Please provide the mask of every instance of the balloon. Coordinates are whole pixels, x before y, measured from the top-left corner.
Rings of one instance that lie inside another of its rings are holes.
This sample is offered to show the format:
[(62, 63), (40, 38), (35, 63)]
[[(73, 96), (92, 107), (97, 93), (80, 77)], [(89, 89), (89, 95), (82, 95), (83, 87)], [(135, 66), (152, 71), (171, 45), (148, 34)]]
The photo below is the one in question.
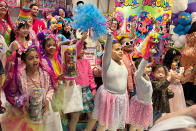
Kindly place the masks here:
[(179, 11), (183, 11), (187, 9), (188, 5), (188, 0), (173, 0), (173, 4), (172, 11), (174, 13), (178, 13)]
[(189, 2), (188, 7), (185, 12), (192, 13), (192, 12), (196, 12), (196, 2), (192, 2), (194, 3), (190, 3)]
[(178, 23), (178, 18), (175, 18), (173, 21), (173, 23), (176, 27)]
[(187, 25), (187, 24), (191, 23), (192, 17), (190, 13), (183, 12), (179, 14), (181, 15), (178, 16), (178, 22), (183, 25)]
[(191, 26), (192, 25), (187, 25), (185, 28), (185, 32), (188, 32), (190, 30)]
[(175, 41), (177, 41), (179, 37), (179, 35), (175, 33), (172, 35), (172, 40)]
[(180, 35), (176, 41), (175, 40), (174, 46), (178, 48), (180, 48), (184, 46), (186, 42), (186, 35), (181, 35), (181, 37)]

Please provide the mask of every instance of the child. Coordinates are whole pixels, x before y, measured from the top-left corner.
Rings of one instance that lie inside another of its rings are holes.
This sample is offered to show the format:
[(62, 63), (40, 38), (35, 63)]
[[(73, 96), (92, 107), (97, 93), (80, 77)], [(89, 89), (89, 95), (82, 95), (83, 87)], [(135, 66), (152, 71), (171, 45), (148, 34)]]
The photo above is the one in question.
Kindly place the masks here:
[[(27, 67), (16, 75), (17, 81), (15, 81), (16, 86), (15, 87), (17, 88), (13, 88), (13, 86), (8, 86), (4, 88), (5, 94), (7, 98), (7, 99), (12, 105), (8, 104), (8, 111), (5, 115), (1, 124), (2, 124), (2, 129), (8, 131), (30, 130), (35, 131), (43, 131), (43, 121), (41, 121), (37, 123), (32, 122), (28, 116), (30, 115), (29, 112), (29, 102), (27, 101), (29, 97), (28, 96), (28, 90), (33, 89), (44, 89), (45, 92), (42, 97), (43, 97), (43, 103), (44, 103), (42, 107), (42, 117), (45, 112), (49, 110), (49, 104), (52, 98), (54, 90), (51, 81), (49, 74), (43, 70), (40, 66), (40, 62), (38, 52), (35, 46), (34, 47), (28, 48), (26, 52), (24, 52), (21, 56), (22, 62), (23, 60)], [(47, 117), (42, 119), (43, 120), (47, 120)]]
[(166, 67), (165, 67), (161, 65), (157, 64), (152, 67), (152, 73), (153, 79), (152, 83), (153, 91), (152, 99), (153, 105), (153, 122), (155, 122), (158, 118), (162, 116), (162, 113), (168, 113), (170, 112), (169, 103), (169, 99), (173, 97), (174, 95), (173, 93), (168, 87), (170, 83), (169, 81), (171, 80), (171, 76), (167, 78), (167, 71)]
[(10, 47), (10, 51), (12, 51), (12, 52), (17, 50), (20, 49), (25, 49), (29, 47), (31, 44), (32, 46), (32, 41), (29, 41), (29, 26), (27, 22), (25, 21), (19, 20), (16, 25), (16, 29), (14, 30), (12, 30), (11, 35), (10, 44), (11, 42)]
[[(82, 91), (83, 103), (84, 111), (83, 109), (82, 113), (88, 113), (88, 121), (86, 129), (86, 131), (91, 131), (93, 128), (96, 122), (96, 121), (92, 119), (92, 112), (94, 108), (94, 101), (93, 99), (95, 95), (97, 86), (95, 83), (91, 68), (91, 66), (88, 60), (84, 59), (83, 60), (84, 52), (85, 48), (86, 50), (86, 45), (84, 44), (83, 46), (84, 41), (87, 37), (87, 33), (83, 33), (82, 35), (82, 39), (76, 43), (77, 59), (77, 66), (78, 76), (75, 81), (76, 81), (76, 84), (82, 87)], [(77, 122), (78, 122), (80, 114), (80, 112), (76, 112), (71, 114), (70, 131), (75, 131)]]
[(124, 129), (125, 127), (126, 122), (128, 114), (128, 99), (127, 86), (128, 72), (126, 67), (123, 61), (122, 62), (123, 52), (121, 44), (115, 41), (113, 43), (113, 39), (112, 34), (109, 33), (107, 36), (107, 41), (105, 47), (103, 59), (103, 63), (102, 67), (103, 71), (102, 77), (103, 75), (103, 86), (99, 87), (95, 99), (95, 107), (93, 112), (93, 116), (99, 123), (97, 130), (102, 131), (109, 130)]
[(174, 96), (169, 102), (170, 106), (170, 110), (171, 112), (175, 112), (183, 109), (187, 107), (186, 106), (182, 84), (180, 84), (185, 82), (189, 79), (191, 72), (191, 70), (187, 68), (187, 69), (182, 68), (184, 67), (178, 68), (177, 66), (177, 69), (175, 70), (172, 69), (172, 63), (176, 62), (178, 66), (179, 64), (181, 56), (180, 52), (178, 50), (174, 49), (169, 49), (166, 53), (164, 58), (163, 61), (163, 65), (166, 66), (171, 73), (175, 74), (174, 77), (174, 79), (172, 79), (170, 84), (169, 87), (174, 92)]
[[(8, 49), (7, 45), (2, 35), (0, 35), (0, 88), (2, 87), (3, 81), (3, 75), (5, 74), (4, 70), (5, 60), (5, 56), (6, 52)], [(0, 114), (4, 113), (5, 112), (5, 108), (3, 106), (2, 108), (1, 96), (1, 88), (0, 90)]]
[(152, 126), (153, 115), (152, 98), (152, 93), (153, 91), (151, 82), (149, 76), (152, 70), (151, 67), (151, 63), (148, 63), (148, 60), (143, 58), (138, 58), (135, 63), (137, 70), (134, 75), (134, 79), (136, 87), (136, 95), (131, 98), (130, 103), (129, 121), (131, 124), (132, 125), (129, 130), (132, 131), (137, 131), (135, 130), (143, 131), (144, 129), (148, 129), (149, 126)]
[(119, 40), (120, 43), (122, 44), (124, 53), (123, 60), (127, 68), (128, 72), (128, 89), (130, 92), (134, 92), (135, 90), (133, 78), (133, 76), (135, 72), (136, 71), (135, 66), (132, 59), (133, 55), (134, 55), (135, 41), (127, 36), (122, 36)]

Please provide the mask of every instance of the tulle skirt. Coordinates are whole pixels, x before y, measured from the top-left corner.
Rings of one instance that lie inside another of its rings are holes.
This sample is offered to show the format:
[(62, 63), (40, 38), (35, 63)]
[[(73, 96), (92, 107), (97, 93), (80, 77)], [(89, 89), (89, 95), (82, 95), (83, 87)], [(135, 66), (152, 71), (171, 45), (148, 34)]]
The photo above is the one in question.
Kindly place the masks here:
[(123, 94), (113, 94), (104, 89), (104, 88), (102, 85), (98, 90), (95, 97), (95, 101), (94, 103), (95, 105), (93, 113), (93, 118), (99, 121), (99, 125), (105, 126), (106, 129), (114, 130), (119, 129), (124, 129), (125, 127), (125, 125), (128, 119), (128, 105), (129, 103), (128, 99), (128, 95), (127, 93)]
[(170, 87), (174, 93), (174, 97), (169, 100), (170, 108), (170, 112), (174, 112), (185, 109), (186, 108), (186, 104), (184, 94), (183, 88), (181, 84), (182, 83), (177, 84), (170, 84), (169, 88)]
[(3, 131), (42, 131), (45, 129), (43, 129), (44, 127), (42, 123), (35, 123), (31, 122), (29, 118), (28, 119), (28, 114), (10, 105), (7, 109), (7, 111), (3, 117), (2, 116), (1, 126)]
[(152, 104), (144, 104), (140, 102), (137, 100), (137, 96), (133, 96), (130, 101), (129, 112), (129, 123), (138, 128), (141, 128), (148, 129), (148, 127), (152, 126), (153, 122), (153, 109)]

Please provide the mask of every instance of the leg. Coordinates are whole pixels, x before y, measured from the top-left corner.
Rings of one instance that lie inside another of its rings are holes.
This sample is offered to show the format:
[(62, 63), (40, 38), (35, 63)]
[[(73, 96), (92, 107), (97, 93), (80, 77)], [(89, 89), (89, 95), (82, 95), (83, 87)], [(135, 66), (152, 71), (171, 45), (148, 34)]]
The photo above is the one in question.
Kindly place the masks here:
[(95, 130), (98, 131), (105, 131), (105, 126), (98, 125), (97, 129)]
[(129, 131), (136, 131), (137, 129), (135, 126), (131, 125), (130, 126)]
[(70, 127), (70, 131), (76, 131), (76, 126), (79, 120), (80, 112), (74, 112), (76, 113), (72, 113), (71, 116), (70, 126), (68, 127)]
[(92, 118), (92, 112), (88, 112), (88, 121), (86, 129), (86, 131), (92, 131), (92, 130), (96, 123), (96, 120)]
[(144, 129), (142, 128), (138, 128), (137, 131), (144, 131)]

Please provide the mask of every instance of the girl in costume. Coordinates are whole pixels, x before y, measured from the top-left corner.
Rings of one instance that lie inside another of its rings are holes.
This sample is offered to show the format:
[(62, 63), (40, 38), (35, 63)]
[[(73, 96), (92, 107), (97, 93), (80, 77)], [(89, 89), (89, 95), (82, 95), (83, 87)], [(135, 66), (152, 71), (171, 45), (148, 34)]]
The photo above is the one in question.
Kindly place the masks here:
[[(26, 68), (20, 72), (18, 74), (17, 70), (14, 74), (15, 79), (16, 78), (15, 84), (16, 86), (9, 85), (9, 78), (4, 85), (4, 89), (5, 93), (7, 99), (10, 103), (7, 104), (7, 112), (3, 118), (1, 125), (2, 125), (2, 129), (6, 131), (19, 131), (25, 130), (25, 131), (29, 130), (34, 131), (44, 131), (44, 126), (43, 124), (46, 119), (47, 121), (47, 116), (44, 116), (44, 113), (49, 110), (49, 104), (52, 98), (54, 90), (51, 81), (49, 74), (43, 70), (40, 66), (40, 60), (37, 47), (30, 47), (22, 53), (21, 57), (22, 61), (26, 64)], [(31, 113), (32, 109), (29, 107), (32, 107), (30, 101), (31, 100), (28, 93), (29, 90), (37, 90), (35, 96), (33, 98), (37, 96), (37, 95), (41, 97), (43, 100), (43, 104), (41, 104), (41, 110), (36, 108), (36, 113), (35, 111), (32, 115)], [(30, 116), (38, 113), (40, 113), (43, 118), (41, 121), (36, 121)], [(42, 94), (38, 90), (43, 90)], [(14, 66), (17, 67), (17, 61)]]
[[(86, 50), (86, 45), (84, 45), (84, 41), (87, 37), (87, 33), (83, 33), (82, 36), (81, 41), (79, 41), (76, 43), (77, 65), (78, 77), (76, 77), (76, 84), (82, 87), (83, 106), (84, 110), (83, 109), (82, 113), (88, 113), (88, 121), (86, 129), (86, 131), (91, 131), (93, 128), (96, 122), (96, 120), (93, 120), (92, 116), (92, 112), (94, 108), (94, 102), (93, 97), (95, 96), (97, 84), (96, 86), (93, 75), (89, 61), (85, 59), (83, 59), (84, 53), (85, 48)], [(71, 114), (70, 129), (70, 131), (75, 131), (77, 122), (78, 122), (81, 112), (76, 112)]]
[(123, 52), (121, 44), (117, 42), (113, 42), (113, 39), (112, 34), (109, 33), (107, 36), (107, 41), (105, 47), (102, 66), (103, 68), (103, 86), (99, 87), (99, 88), (95, 97), (95, 107), (93, 113), (93, 118), (97, 120), (98, 120), (99, 124), (97, 130), (102, 131), (108, 130), (124, 129), (128, 115), (128, 99), (127, 86), (128, 72), (124, 63), (122, 60), (123, 54)]
[(167, 67), (169, 71), (175, 75), (174, 78), (175, 79), (172, 79), (170, 84), (169, 87), (174, 93), (174, 97), (169, 101), (170, 105), (170, 111), (173, 112), (181, 110), (186, 108), (185, 97), (184, 99), (184, 94), (182, 86), (182, 83), (184, 83), (188, 80), (189, 80), (191, 74), (191, 70), (187, 68), (181, 67), (178, 66), (180, 62), (181, 54), (178, 50), (174, 49), (169, 49), (166, 53), (164, 58), (163, 61), (163, 65)]
[(129, 130), (131, 131), (135, 131), (137, 130), (142, 131), (148, 129), (148, 127), (152, 126), (153, 122), (153, 116), (152, 97), (152, 91), (153, 93), (152, 84), (149, 76), (152, 70), (151, 67), (152, 63), (149, 63), (150, 57), (152, 57), (156, 54), (159, 54), (159, 50), (157, 46), (157, 44), (159, 41), (158, 37), (156, 37), (158, 33), (155, 33), (151, 32), (144, 41), (145, 45), (144, 46), (140, 45), (140, 47), (144, 47), (146, 48), (138, 49), (138, 51), (140, 51), (143, 57), (136, 60), (135, 65), (137, 69), (137, 70), (134, 75), (134, 80), (136, 88), (136, 95), (131, 98), (130, 102), (129, 111), (130, 109), (129, 116), (129, 121), (131, 124), (132, 125)]
[(170, 113), (169, 100), (169, 99), (174, 97), (174, 93), (172, 92), (170, 88), (168, 88), (169, 85), (172, 78), (171, 77), (172, 75), (167, 78), (168, 73), (167, 69), (163, 65), (157, 64), (152, 67), (152, 74), (153, 78), (152, 82), (153, 92), (152, 98), (153, 106), (153, 123), (160, 117), (161, 117), (163, 113)]
[(138, 130), (142, 131), (150, 126), (152, 126), (153, 115), (152, 100), (152, 85), (149, 76), (148, 76), (151, 72), (151, 65), (152, 64), (148, 63), (148, 59), (140, 58), (136, 60), (135, 65), (138, 70), (136, 71), (134, 75), (134, 79), (136, 87), (136, 95), (132, 97), (131, 101), (130, 102), (129, 122), (131, 123), (130, 131), (134, 131)]
[(4, 38), (7, 44), (8, 47), (10, 44), (10, 34), (12, 28), (13, 30), (13, 26), (12, 23), (10, 19), (10, 15), (7, 2), (4, 0), (0, 0), (0, 33)]
[(64, 91), (62, 85), (63, 87), (63, 84), (61, 80), (63, 80), (61, 73), (61, 57), (59, 53), (57, 42), (56, 38), (52, 35), (48, 35), (48, 36), (42, 32), (41, 32), (37, 35), (40, 40), (41, 40), (40, 44), (40, 48), (42, 53), (42, 58), (41, 60), (45, 68), (45, 69), (50, 75), (52, 79), (53, 83), (57, 88), (57, 90), (55, 90), (52, 101), (51, 102), (53, 109), (53, 111), (58, 112), (60, 112), (62, 109), (63, 105)]
[(119, 41), (123, 47), (123, 61), (125, 64), (127, 68), (128, 72), (128, 91), (130, 92), (134, 92), (135, 90), (134, 82), (133, 80), (133, 76), (136, 70), (134, 63), (132, 59), (133, 56), (135, 52), (135, 40), (125, 35), (124, 36), (122, 35), (120, 36), (118, 36)]
[(18, 21), (16, 24), (16, 28), (14, 31), (13, 29), (11, 33), (10, 37), (11, 35), (10, 44), (11, 42), (10, 47), (10, 51), (14, 52), (15, 51), (19, 49), (25, 49), (29, 47), (31, 44), (32, 46), (32, 41), (30, 41), (29, 34), (29, 23), (28, 25), (27, 21), (19, 20)]

